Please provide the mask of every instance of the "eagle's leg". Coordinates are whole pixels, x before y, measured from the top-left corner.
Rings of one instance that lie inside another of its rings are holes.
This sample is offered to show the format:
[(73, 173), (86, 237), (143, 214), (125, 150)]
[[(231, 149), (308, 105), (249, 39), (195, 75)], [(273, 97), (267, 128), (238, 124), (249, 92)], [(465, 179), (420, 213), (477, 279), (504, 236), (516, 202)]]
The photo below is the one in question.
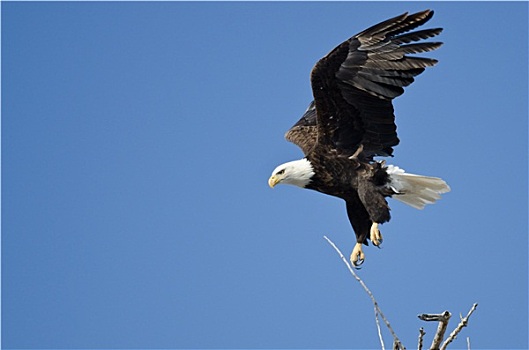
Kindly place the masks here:
[(383, 242), (383, 238), (379, 229), (378, 228), (379, 223), (373, 222), (371, 227), (370, 230), (370, 239), (374, 245), (378, 247)]
[(358, 267), (363, 264), (364, 260), (365, 260), (365, 256), (362, 249), (362, 243), (356, 243), (351, 255), (350, 258), (351, 263), (356, 267)]
[(349, 159), (354, 160), (356, 160), (360, 154), (363, 150), (363, 144), (360, 144), (357, 149), (352, 156), (349, 157)]

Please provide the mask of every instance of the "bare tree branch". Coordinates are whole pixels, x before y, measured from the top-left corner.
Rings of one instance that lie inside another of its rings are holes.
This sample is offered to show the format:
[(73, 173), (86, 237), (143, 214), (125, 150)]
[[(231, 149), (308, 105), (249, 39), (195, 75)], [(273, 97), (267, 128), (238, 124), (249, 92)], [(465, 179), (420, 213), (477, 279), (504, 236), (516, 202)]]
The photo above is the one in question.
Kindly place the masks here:
[[(440, 314), (422, 314), (418, 315), (419, 319), (429, 322), (434, 321), (439, 322), (438, 327), (429, 350), (446, 350), (447, 346), (456, 338), (463, 328), (467, 326), (469, 318), (478, 306), (476, 302), (464, 318), (460, 316), (461, 321), (444, 342), (443, 341), (447, 326), (452, 315), (448, 310)], [(334, 248), (353, 276), (357, 280), (373, 302), (375, 315), (375, 321), (382, 350), (385, 350), (385, 346), (381, 332), (381, 329), (378, 316), (380, 316), (393, 337), (393, 350), (405, 350), (405, 348), (394, 331), (378, 305), (378, 303), (371, 292), (363, 281), (357, 274), (337, 246), (326, 236), (324, 236), (325, 240)], [(419, 331), (418, 344), (418, 350), (422, 350), (425, 332), (422, 326)], [(470, 340), (467, 336), (467, 348), (470, 350)]]
[[(460, 315), (461, 320), (457, 327), (454, 330), (444, 342), (441, 347), (440, 350), (445, 350), (450, 343), (454, 340), (463, 328), (467, 326), (469, 317), (470, 317), (477, 307), (478, 303), (474, 303), (467, 315), (463, 318), (462, 319)], [(470, 347), (470, 342), (467, 337), (467, 342), (469, 349)]]
[(441, 314), (422, 314), (418, 315), (418, 318), (424, 321), (430, 322), (431, 321), (437, 321), (439, 322), (446, 321), (447, 317), (448, 319), (452, 316), (451, 315), (448, 311), (446, 311)]
[(446, 311), (441, 314), (424, 314), (418, 315), (419, 319), (426, 321), (439, 321), (438, 327), (431, 345), (429, 350), (439, 350), (442, 341), (443, 341), (447, 326), (451, 316), (450, 312)]
[(350, 264), (336, 245), (326, 236), (324, 236), (325, 240), (334, 248), (348, 268), (350, 272), (353, 276), (360, 284), (366, 292), (372, 301), (375, 309), (375, 316), (378, 312), (394, 339), (394, 349), (405, 349), (398, 337), (393, 330), (390, 324), (379, 307), (377, 302), (370, 290), (369, 290), (365, 284), (354, 271)]
[(425, 333), (423, 326), (419, 330), (418, 346), (418, 350), (422, 350), (423, 344), (423, 340)]

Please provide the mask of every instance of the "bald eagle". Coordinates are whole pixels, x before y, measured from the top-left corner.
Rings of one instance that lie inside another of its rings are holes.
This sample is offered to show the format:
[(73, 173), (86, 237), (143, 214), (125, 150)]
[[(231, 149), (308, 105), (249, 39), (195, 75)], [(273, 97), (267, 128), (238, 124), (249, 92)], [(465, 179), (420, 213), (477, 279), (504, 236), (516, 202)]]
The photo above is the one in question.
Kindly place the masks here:
[(397, 136), (392, 100), (404, 92), (404, 87), (410, 85), (426, 68), (436, 64), (438, 60), (407, 55), (437, 50), (443, 43), (421, 41), (436, 36), (442, 32), (442, 28), (414, 30), (431, 19), (434, 12), (429, 9), (410, 15), (406, 13), (377, 24), (355, 35), (338, 46), (316, 63), (311, 72), (311, 85), (314, 99), (302, 117), (285, 135), (286, 139), (298, 145), (304, 153), (304, 158), (279, 165), (273, 172), (268, 182), (272, 188), (278, 184), (289, 184), (345, 199), (347, 214), (356, 236), (356, 242), (350, 258), (353, 265), (359, 267), (365, 260), (362, 244), (368, 245), (368, 239), (377, 247), (383, 242), (378, 225), (390, 221), (390, 209), (385, 198), (392, 197), (418, 209), (423, 209), (426, 204), (433, 203), (451, 188), (440, 178), (410, 174), (399, 168), (374, 159), (378, 156), (385, 157), (392, 156), (394, 147), (400, 142)]

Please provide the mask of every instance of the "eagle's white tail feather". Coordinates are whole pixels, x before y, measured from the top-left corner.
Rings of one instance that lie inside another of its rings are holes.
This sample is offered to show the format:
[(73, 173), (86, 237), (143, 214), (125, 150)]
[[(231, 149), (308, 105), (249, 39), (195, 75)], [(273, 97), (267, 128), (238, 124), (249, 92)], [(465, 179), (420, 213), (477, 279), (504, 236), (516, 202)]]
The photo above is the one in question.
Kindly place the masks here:
[(450, 191), (450, 188), (444, 180), (436, 177), (430, 177), (406, 173), (404, 170), (392, 165), (388, 165), (386, 170), (390, 178), (389, 186), (397, 193), (392, 198), (396, 199), (417, 209), (423, 209), (426, 204), (431, 204), (442, 197), (439, 195)]

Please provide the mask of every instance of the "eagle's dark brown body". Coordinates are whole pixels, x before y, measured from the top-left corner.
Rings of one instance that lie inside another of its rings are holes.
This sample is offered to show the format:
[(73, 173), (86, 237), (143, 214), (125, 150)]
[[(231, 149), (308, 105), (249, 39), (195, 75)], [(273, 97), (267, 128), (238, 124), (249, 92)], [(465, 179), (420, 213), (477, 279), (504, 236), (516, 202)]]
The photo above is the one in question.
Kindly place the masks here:
[(349, 219), (357, 236), (357, 242), (366, 244), (372, 222), (384, 223), (390, 220), (390, 209), (385, 198), (396, 193), (388, 187), (389, 178), (381, 163), (375, 162), (364, 162), (344, 156), (330, 157), (322, 157), (320, 151), (306, 156), (315, 169), (327, 169), (327, 171), (316, 171), (311, 181), (306, 188), (340, 198), (345, 200)]

